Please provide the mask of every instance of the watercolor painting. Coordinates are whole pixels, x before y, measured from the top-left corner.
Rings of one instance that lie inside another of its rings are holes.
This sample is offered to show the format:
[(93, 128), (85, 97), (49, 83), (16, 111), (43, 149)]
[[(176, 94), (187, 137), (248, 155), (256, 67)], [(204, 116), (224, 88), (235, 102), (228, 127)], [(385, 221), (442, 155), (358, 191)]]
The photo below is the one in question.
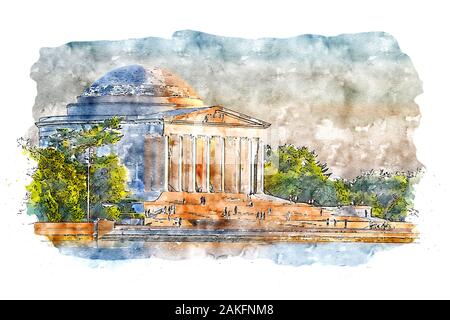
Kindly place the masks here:
[(417, 159), (412, 136), (420, 121), (419, 107), (414, 100), (422, 91), (422, 84), (410, 58), (401, 49), (393, 36), (381, 31), (333, 36), (301, 35), (295, 37), (250, 39), (232, 38), (186, 30), (175, 32), (171, 39), (147, 38), (118, 41), (71, 42), (59, 47), (41, 49), (39, 60), (31, 67), (31, 76), (37, 85), (37, 95), (33, 109), (35, 123), (19, 142), (30, 162), (29, 182), (26, 188), (27, 213), (36, 217), (35, 234), (59, 248), (62, 253), (93, 259), (122, 259), (160, 257), (172, 259), (186, 258), (197, 252), (215, 257), (240, 256), (251, 259), (264, 257), (281, 264), (303, 265), (317, 262), (344, 265), (356, 265), (366, 262), (375, 252), (420, 241), (416, 219), (419, 214), (414, 206), (414, 190), (425, 168)]

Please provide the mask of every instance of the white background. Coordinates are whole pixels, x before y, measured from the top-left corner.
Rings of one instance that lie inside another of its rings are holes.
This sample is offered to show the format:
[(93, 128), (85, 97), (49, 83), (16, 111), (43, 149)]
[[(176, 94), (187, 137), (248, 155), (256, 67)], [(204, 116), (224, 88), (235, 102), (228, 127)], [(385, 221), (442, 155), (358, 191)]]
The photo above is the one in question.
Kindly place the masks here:
[[(147, 1), (91, 1), (78, 0), (69, 2), (57, 1), (10, 1), (2, 3), (0, 11), (1, 54), (0, 153), (0, 212), (1, 218), (0, 241), (0, 298), (265, 298), (450, 298), (449, 202), (449, 141), (450, 113), (448, 104), (449, 84), (449, 29), (447, 1), (284, 1)], [(420, 243), (378, 253), (365, 266), (349, 267), (315, 265), (299, 267), (277, 265), (267, 260), (245, 260), (236, 257), (217, 261), (209, 258), (200, 258), (178, 261), (151, 259), (116, 262), (89, 261), (59, 254), (57, 250), (40, 242), (32, 231), (31, 219), (25, 215), (17, 215), (23, 195), (25, 159), (16, 147), (15, 139), (23, 135), (32, 123), (31, 109), (36, 95), (36, 85), (29, 77), (31, 65), (39, 58), (39, 48), (58, 46), (70, 41), (137, 38), (151, 36), (170, 37), (175, 30), (192, 29), (220, 35), (250, 38), (267, 37), (288, 37), (307, 33), (327, 35), (372, 31), (384, 31), (393, 35), (399, 42), (401, 49), (410, 56), (423, 82), (424, 93), (416, 99), (421, 108), (422, 118), (414, 139), (419, 160), (427, 166), (427, 172), (417, 191), (417, 206), (421, 213), (420, 222), (422, 237)]]

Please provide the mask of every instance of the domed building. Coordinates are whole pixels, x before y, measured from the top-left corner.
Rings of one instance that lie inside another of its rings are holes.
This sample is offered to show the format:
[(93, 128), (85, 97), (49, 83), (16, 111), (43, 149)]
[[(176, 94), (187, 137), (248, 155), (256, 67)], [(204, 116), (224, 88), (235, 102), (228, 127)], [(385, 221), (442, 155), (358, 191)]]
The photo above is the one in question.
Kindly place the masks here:
[[(263, 149), (265, 138), (265, 129), (271, 124), (220, 106), (206, 106), (192, 87), (176, 75), (162, 68), (148, 68), (138, 65), (131, 65), (112, 70), (96, 81), (78, 97), (76, 103), (67, 104), (67, 116), (53, 116), (41, 118), (38, 122), (40, 145), (45, 147), (49, 136), (58, 128), (78, 128), (100, 122), (113, 116), (121, 116), (123, 137), (117, 145), (111, 146), (128, 169), (129, 187), (134, 195), (144, 201), (154, 201), (163, 191), (176, 192), (246, 193), (263, 193)], [(98, 152), (110, 152), (109, 147)]]

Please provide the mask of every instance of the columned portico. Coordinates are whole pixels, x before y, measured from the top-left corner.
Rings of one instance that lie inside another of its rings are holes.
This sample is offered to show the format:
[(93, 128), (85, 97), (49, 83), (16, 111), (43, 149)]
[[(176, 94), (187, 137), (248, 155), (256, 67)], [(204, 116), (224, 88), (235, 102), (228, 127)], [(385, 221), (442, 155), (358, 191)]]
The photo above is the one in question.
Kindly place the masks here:
[(263, 193), (263, 176), (264, 168), (263, 141), (259, 138), (211, 136), (182, 134), (184, 135), (169, 134), (164, 136), (163, 142), (164, 158), (164, 173), (160, 174), (164, 177), (164, 190), (172, 191), (203, 192), (252, 193)]

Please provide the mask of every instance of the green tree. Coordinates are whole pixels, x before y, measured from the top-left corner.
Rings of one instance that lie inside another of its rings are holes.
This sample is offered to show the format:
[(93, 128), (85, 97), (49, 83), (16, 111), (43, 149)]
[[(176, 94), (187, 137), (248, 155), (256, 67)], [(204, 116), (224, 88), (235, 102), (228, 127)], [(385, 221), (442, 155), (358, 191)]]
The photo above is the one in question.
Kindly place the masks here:
[(282, 145), (275, 152), (271, 148), (267, 148), (267, 161), (265, 164), (265, 192), (286, 199), (288, 198), (295, 199), (300, 202), (307, 202), (312, 200), (316, 203), (322, 205), (333, 205), (337, 200), (336, 192), (331, 180), (329, 178), (330, 174), (326, 165), (321, 163), (317, 159), (317, 154), (309, 150), (305, 147), (298, 148), (292, 145)]
[(34, 213), (38, 216), (39, 220), (52, 222), (69, 221), (80, 222), (84, 217), (84, 211), (81, 207), (81, 204), (86, 195), (86, 190), (85, 175), (81, 172), (77, 171), (77, 167), (61, 152), (53, 148), (36, 149), (29, 153), (32, 158), (36, 160), (38, 164), (36, 170), (33, 175), (33, 180), (26, 188), (30, 196), (29, 204), (32, 208)]
[(292, 145), (284, 145), (275, 150), (267, 147), (265, 167), (265, 192), (286, 199), (295, 199), (300, 202), (307, 202), (313, 199), (315, 204), (325, 206), (354, 205), (364, 205), (371, 206), (373, 216), (394, 221), (403, 221), (409, 213), (413, 212), (414, 186), (419, 180), (420, 171), (414, 172), (400, 172), (392, 173), (372, 170), (361, 175), (352, 180), (338, 179), (331, 179), (326, 165), (319, 162), (315, 153), (310, 151), (305, 147), (299, 148)]
[(351, 198), (355, 204), (364, 205), (368, 205), (372, 207), (373, 216), (394, 221), (404, 221), (407, 215), (414, 210), (413, 206), (414, 194), (414, 186), (421, 171), (413, 172), (401, 172), (391, 173), (383, 171), (376, 171), (372, 170), (355, 178), (351, 184)]
[(23, 148), (27, 151), (31, 158), (37, 161), (37, 167), (32, 177), (34, 181), (27, 187), (30, 197), (30, 211), (36, 214), (40, 220), (53, 222), (66, 221), (81, 221), (86, 218), (85, 210), (87, 206), (87, 167), (85, 160), (88, 156), (91, 164), (89, 177), (90, 183), (90, 200), (93, 218), (99, 217), (117, 219), (120, 214), (118, 203), (128, 195), (126, 188), (126, 169), (120, 162), (116, 154), (111, 153), (105, 156), (98, 156), (97, 151), (99, 147), (109, 146), (118, 142), (122, 137), (119, 117), (114, 117), (101, 123), (81, 127), (81, 129), (58, 129), (48, 139), (48, 146), (44, 148), (33, 147), (26, 143), (22, 144)]

